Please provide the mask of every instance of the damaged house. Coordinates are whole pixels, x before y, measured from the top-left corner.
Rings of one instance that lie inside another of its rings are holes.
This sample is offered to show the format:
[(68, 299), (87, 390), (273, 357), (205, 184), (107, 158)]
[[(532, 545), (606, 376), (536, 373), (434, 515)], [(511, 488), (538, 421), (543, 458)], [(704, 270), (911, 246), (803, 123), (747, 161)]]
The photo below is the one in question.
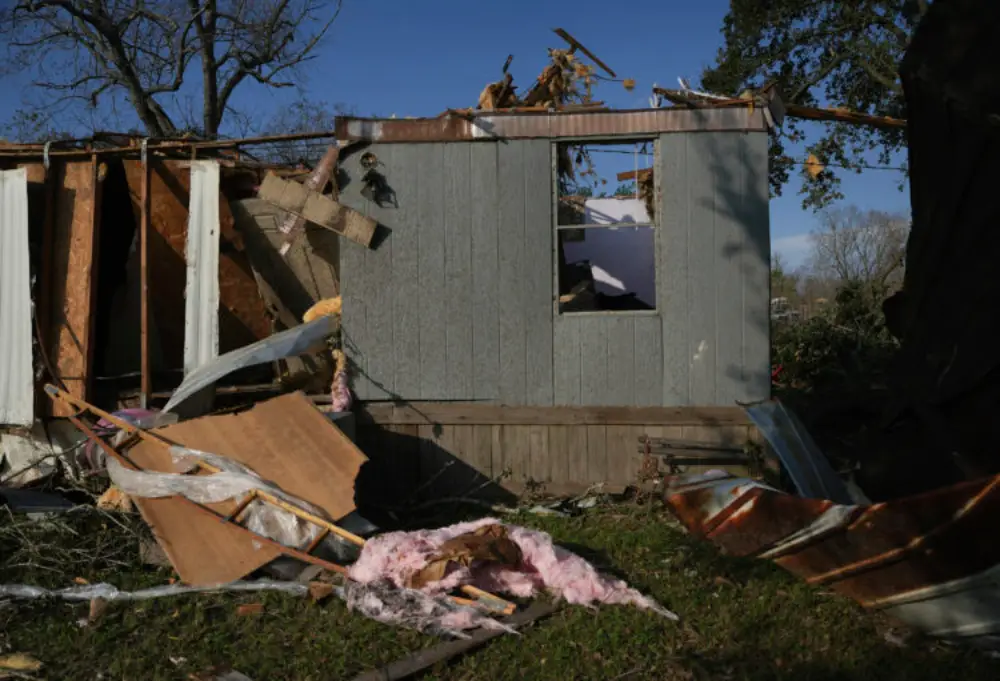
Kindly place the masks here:
[[(642, 462), (636, 443), (643, 435), (744, 444), (753, 431), (736, 403), (769, 398), (769, 239), (766, 112), (749, 102), (740, 107), (599, 112), (479, 112), (428, 119), (382, 120), (338, 118), (337, 135), (342, 142), (363, 142), (365, 151), (341, 156), (341, 202), (379, 221), (378, 245), (369, 250), (345, 243), (341, 255), (344, 347), (353, 364), (353, 390), (363, 405), (358, 437), (363, 449), (386, 459), (385, 478), (422, 479), (446, 465), (441, 484), (474, 486), (480, 475), (502, 480), (506, 488), (570, 492), (600, 483), (619, 490), (636, 481)], [(604, 145), (642, 146), (653, 167), (633, 170), (639, 189), (637, 198), (584, 200), (569, 195), (564, 177), (574, 155)]]

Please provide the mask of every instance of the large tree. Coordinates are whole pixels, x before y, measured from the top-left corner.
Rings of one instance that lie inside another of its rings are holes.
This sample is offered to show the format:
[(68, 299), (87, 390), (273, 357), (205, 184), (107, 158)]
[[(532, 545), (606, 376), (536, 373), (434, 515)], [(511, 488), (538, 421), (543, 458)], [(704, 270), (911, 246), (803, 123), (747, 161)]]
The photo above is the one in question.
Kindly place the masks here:
[[(930, 4), (927, 0), (733, 0), (722, 29), (725, 42), (714, 65), (702, 73), (702, 87), (713, 92), (735, 95), (747, 88), (758, 88), (769, 82), (778, 82), (786, 100), (794, 104), (835, 106), (878, 115), (905, 118), (905, 107), (897, 69), (911, 35)], [(860, 170), (865, 153), (877, 150), (880, 165), (888, 165), (894, 153), (905, 145), (904, 130), (882, 130), (839, 123), (829, 125), (820, 137), (808, 140), (808, 149), (826, 166), (817, 175), (803, 167), (805, 206), (819, 209), (841, 198), (837, 166)], [(771, 192), (779, 196), (797, 160), (787, 156), (784, 143), (804, 141), (802, 123), (789, 119), (784, 124), (782, 134), (771, 136)]]
[(199, 76), (196, 89), (200, 90), (196, 132), (208, 137), (217, 136), (236, 89), (250, 81), (269, 87), (293, 87), (292, 71), (309, 58), (338, 14), (342, 0), (13, 0), (0, 10), (0, 32), (8, 45), (10, 65), (37, 73), (34, 84), (52, 97), (46, 105), (65, 107), (82, 102), (94, 108), (104, 99), (123, 95), (150, 136), (171, 136), (179, 133), (186, 112), (170, 109), (165, 101), (177, 95), (194, 72)]

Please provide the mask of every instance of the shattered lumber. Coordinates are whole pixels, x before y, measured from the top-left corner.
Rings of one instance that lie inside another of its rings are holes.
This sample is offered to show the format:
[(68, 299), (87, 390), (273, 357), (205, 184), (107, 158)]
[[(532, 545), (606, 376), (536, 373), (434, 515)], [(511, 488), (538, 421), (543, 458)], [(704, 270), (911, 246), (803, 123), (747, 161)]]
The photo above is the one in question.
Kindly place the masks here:
[[(310, 553), (329, 533), (360, 547), (366, 543), (364, 539), (322, 518), (286, 502), (265, 491), (256, 490), (251, 492), (241, 501), (233, 512), (223, 515), (204, 505), (180, 496), (175, 498), (215, 518), (252, 536), (255, 540), (276, 548), (283, 554), (343, 574), (347, 573), (345, 567), (314, 556)], [(237, 520), (241, 512), (254, 500), (272, 504), (304, 520), (322, 528), (321, 532), (305, 551), (294, 549), (257, 534), (239, 524)], [(51, 384), (45, 386), (45, 391), (52, 399), (73, 407), (76, 413), (69, 417), (72, 423), (113, 458), (127, 468), (134, 470), (143, 470), (102, 439), (79, 417), (87, 412), (99, 417), (123, 431), (144, 441), (151, 442), (169, 449), (174, 444), (156, 433), (139, 428), (57, 388)], [(515, 611), (515, 605), (495, 595), (466, 584), (460, 589), (467, 595), (473, 598), (475, 602), (452, 597), (452, 600), (463, 605), (476, 605), (492, 611), (510, 614)], [(221, 469), (197, 459), (196, 467), (207, 473), (220, 473)]]
[[(396, 681), (413, 676), (435, 665), (476, 649), (487, 642), (506, 633), (498, 630), (481, 630), (467, 639), (442, 643), (434, 647), (417, 652), (388, 664), (355, 677), (353, 681)], [(530, 607), (506, 619), (503, 623), (514, 627), (523, 626), (541, 620), (557, 611), (557, 605), (540, 601), (535, 601)]]
[(342, 205), (335, 200), (297, 182), (280, 178), (273, 172), (269, 171), (258, 191), (258, 197), (298, 217), (333, 231), (366, 247), (370, 247), (377, 225), (375, 221), (348, 207)]

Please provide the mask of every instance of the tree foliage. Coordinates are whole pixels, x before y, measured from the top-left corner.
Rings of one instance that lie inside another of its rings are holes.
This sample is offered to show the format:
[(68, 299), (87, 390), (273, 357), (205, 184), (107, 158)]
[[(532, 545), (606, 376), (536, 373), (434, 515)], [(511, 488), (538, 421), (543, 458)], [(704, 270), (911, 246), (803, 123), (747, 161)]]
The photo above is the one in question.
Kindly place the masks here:
[[(713, 92), (735, 95), (747, 88), (759, 88), (770, 82), (778, 83), (787, 102), (811, 106), (820, 104), (880, 115), (905, 118), (905, 106), (897, 69), (911, 35), (930, 3), (924, 0), (732, 0), (722, 30), (725, 41), (714, 64), (702, 73), (702, 87)], [(830, 124), (823, 135), (810, 141), (807, 149), (826, 165), (816, 176), (803, 172), (803, 206), (819, 209), (843, 197), (839, 190), (840, 179), (832, 164), (860, 171), (865, 152), (877, 151), (880, 164), (889, 165), (893, 153), (905, 145), (905, 130), (882, 130), (839, 123)], [(770, 185), (773, 195), (780, 195), (796, 162), (787, 155), (784, 145), (805, 140), (803, 124), (787, 118), (781, 134), (772, 136)]]
[(164, 100), (181, 92), (195, 68), (200, 76), (201, 106), (197, 133), (210, 137), (217, 136), (235, 90), (248, 81), (275, 88), (293, 87), (292, 71), (308, 59), (339, 13), (339, 0), (14, 0), (0, 9), (0, 31), (9, 46), (10, 68), (34, 68), (39, 75), (34, 84), (52, 97), (46, 105), (63, 107), (83, 103), (94, 108), (104, 99), (124, 95), (150, 136), (171, 136), (180, 133), (180, 113), (170, 113)]

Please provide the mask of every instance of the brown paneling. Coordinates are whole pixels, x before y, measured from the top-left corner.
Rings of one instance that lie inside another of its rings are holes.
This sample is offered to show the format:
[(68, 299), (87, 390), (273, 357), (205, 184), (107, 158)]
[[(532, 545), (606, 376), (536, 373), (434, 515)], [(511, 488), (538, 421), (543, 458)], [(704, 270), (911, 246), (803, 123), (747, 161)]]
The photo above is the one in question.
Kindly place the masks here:
[[(186, 280), (185, 253), (190, 185), (190, 170), (183, 161), (152, 160), (150, 184), (151, 205), (150, 214), (149, 273), (151, 306), (153, 318), (162, 340), (164, 365), (169, 369), (183, 366), (184, 322), (185, 307), (183, 303)], [(239, 234), (234, 230), (234, 221), (228, 203), (220, 191), (219, 204), (220, 232), (219, 286), (220, 290), (220, 354), (271, 335), (271, 327), (264, 303), (260, 295)], [(138, 222), (142, 172), (140, 161), (124, 161), (130, 193)]]
[[(49, 359), (55, 372), (70, 394), (89, 400), (90, 382), (94, 356), (95, 304), (101, 185), (97, 176), (96, 164), (92, 161), (69, 162), (55, 171), (52, 181), (56, 183), (51, 246), (51, 273), (48, 292), (43, 298), (50, 303), (48, 342)], [(54, 404), (53, 411), (54, 416), (66, 416), (72, 411), (62, 404)]]

